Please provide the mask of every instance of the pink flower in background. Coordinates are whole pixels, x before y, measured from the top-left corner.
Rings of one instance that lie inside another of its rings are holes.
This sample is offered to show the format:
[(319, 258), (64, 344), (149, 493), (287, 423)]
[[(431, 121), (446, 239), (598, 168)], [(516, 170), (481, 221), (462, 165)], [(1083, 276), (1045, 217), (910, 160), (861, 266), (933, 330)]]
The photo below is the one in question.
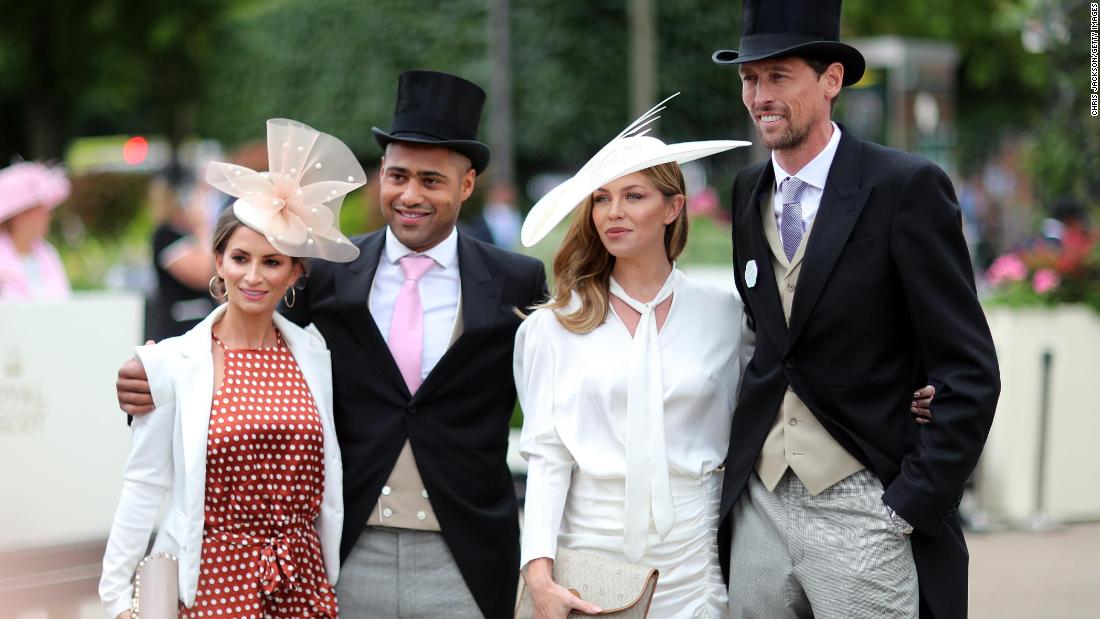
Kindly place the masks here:
[(990, 285), (996, 286), (1006, 281), (1021, 281), (1027, 278), (1027, 267), (1019, 257), (1013, 254), (1006, 254), (997, 258), (991, 265), (986, 273), (986, 277)]
[(1040, 269), (1036, 271), (1032, 281), (1032, 285), (1035, 292), (1039, 294), (1043, 294), (1057, 287), (1061, 280), (1060, 276), (1052, 269)]
[(715, 214), (719, 211), (720, 201), (717, 192), (713, 187), (708, 186), (699, 192), (689, 196), (687, 207), (689, 216), (710, 216)]

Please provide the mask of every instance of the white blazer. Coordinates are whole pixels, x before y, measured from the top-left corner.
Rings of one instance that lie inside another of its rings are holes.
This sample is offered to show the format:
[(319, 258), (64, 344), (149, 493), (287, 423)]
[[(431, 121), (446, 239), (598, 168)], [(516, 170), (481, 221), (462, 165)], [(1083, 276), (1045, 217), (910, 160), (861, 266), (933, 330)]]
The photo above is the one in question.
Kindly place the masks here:
[[(133, 420), (131, 449), (124, 473), (123, 487), (104, 556), (99, 592), (104, 607), (112, 618), (130, 608), (132, 595), (131, 579), (140, 560), (145, 556), (149, 538), (156, 523), (158, 531), (153, 550), (169, 552), (179, 559), (179, 598), (189, 607), (195, 603), (204, 523), (207, 435), (212, 404), (214, 371), (211, 349), (211, 327), (221, 318), (226, 306), (222, 305), (186, 334), (136, 349), (148, 376), (156, 410)], [(298, 364), (312, 394), (323, 425), (324, 483), (321, 511), (317, 524), (328, 581), (335, 584), (339, 573), (339, 546), (343, 517), (341, 457), (333, 425), (331, 363), (325, 341), (313, 324), (304, 330), (275, 313), (274, 322)], [(165, 494), (170, 498), (161, 512)]]

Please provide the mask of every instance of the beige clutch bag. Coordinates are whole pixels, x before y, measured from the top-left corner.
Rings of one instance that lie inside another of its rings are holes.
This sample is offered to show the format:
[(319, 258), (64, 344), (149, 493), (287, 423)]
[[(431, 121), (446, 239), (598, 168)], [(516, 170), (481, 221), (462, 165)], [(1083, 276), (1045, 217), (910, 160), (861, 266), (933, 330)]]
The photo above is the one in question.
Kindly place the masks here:
[(145, 557), (138, 565), (134, 578), (134, 589), (131, 610), (134, 619), (174, 619), (178, 617), (179, 605), (178, 574), (178, 563), (176, 557), (164, 552), (158, 552)]
[[(647, 617), (660, 573), (655, 568), (607, 559), (596, 555), (559, 548), (553, 565), (552, 576), (555, 582), (588, 602), (593, 603), (605, 610), (598, 615), (623, 619), (643, 619)], [(516, 619), (532, 619), (534, 615), (534, 606), (529, 592), (522, 580), (515, 615)], [(570, 617), (581, 616), (577, 613), (570, 613)]]

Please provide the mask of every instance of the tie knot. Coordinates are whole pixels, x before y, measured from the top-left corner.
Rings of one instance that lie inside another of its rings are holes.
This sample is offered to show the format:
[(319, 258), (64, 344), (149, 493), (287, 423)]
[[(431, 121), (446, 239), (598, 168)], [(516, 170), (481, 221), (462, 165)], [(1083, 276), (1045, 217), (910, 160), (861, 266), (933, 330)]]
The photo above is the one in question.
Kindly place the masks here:
[(800, 203), (807, 183), (796, 177), (787, 177), (781, 182), (780, 189), (784, 204), (793, 203)]
[(406, 281), (417, 281), (435, 265), (435, 261), (427, 255), (410, 254), (400, 258), (399, 262), (404, 274)]

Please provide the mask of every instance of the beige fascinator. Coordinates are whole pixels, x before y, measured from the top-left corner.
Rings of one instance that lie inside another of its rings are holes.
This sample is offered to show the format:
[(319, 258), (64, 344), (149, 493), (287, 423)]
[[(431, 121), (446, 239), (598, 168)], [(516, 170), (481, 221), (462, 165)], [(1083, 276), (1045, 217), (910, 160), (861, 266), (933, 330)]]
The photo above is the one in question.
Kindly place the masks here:
[(604, 185), (618, 178), (664, 163), (675, 162), (680, 164), (750, 144), (745, 141), (722, 140), (687, 142), (669, 145), (656, 138), (646, 135), (652, 128), (647, 126), (657, 120), (666, 103), (680, 93), (676, 93), (662, 101), (632, 123), (598, 152), (571, 178), (554, 188), (535, 204), (525, 219), (521, 232), (521, 240), (524, 246), (530, 247), (537, 243), (591, 194)]
[(366, 184), (366, 174), (349, 148), (341, 140), (296, 121), (285, 119), (271, 119), (267, 121), (268, 172), (258, 172), (242, 166), (223, 162), (210, 162), (206, 172), (206, 182), (237, 199), (233, 205), (234, 213), (241, 222), (266, 236), (269, 242), (280, 252), (293, 257), (312, 257), (337, 262), (346, 262), (356, 259), (360, 250), (339, 231), (339, 213), (345, 195)]

